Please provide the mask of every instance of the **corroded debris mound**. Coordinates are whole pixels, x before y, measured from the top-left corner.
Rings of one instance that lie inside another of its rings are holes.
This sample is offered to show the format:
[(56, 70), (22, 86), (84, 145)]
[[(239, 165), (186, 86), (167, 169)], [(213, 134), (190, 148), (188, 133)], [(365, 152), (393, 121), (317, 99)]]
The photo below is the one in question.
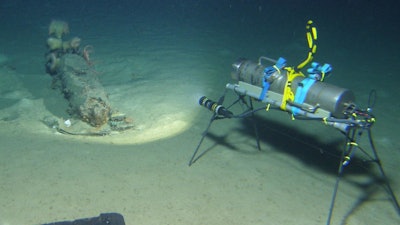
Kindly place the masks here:
[(51, 128), (55, 128), (58, 132), (66, 134), (100, 136), (111, 134), (111, 132), (118, 132), (133, 128), (133, 120), (124, 114), (112, 108), (109, 100), (108, 95), (99, 80), (97, 73), (87, 62), (81, 55), (67, 53), (60, 57), (58, 68), (53, 74), (53, 86), (60, 88), (65, 97), (69, 103), (68, 113), (73, 117), (72, 122), (69, 119), (64, 121), (60, 119), (52, 117), (47, 117), (42, 121)]
[(70, 114), (78, 115), (82, 121), (86, 122), (93, 126), (98, 127), (108, 123), (111, 113), (111, 106), (106, 92), (97, 77), (96, 73), (86, 62), (83, 58), (78, 55), (72, 54), (66, 54), (61, 59), (61, 64), (57, 79), (58, 78), (61, 82), (61, 89), (65, 97), (69, 102), (70, 110)]
[(90, 57), (92, 50), (92, 46), (88, 45), (82, 48), (80, 47), (81, 39), (77, 37), (65, 41), (64, 36), (69, 33), (69, 27), (67, 22), (55, 20), (49, 24), (49, 36), (47, 40), (46, 65), (46, 72), (52, 76), (53, 80), (52, 84), (53, 88), (60, 88), (65, 97), (69, 103), (68, 113), (72, 116), (73, 122), (69, 119), (65, 120), (59, 118), (47, 117), (43, 119), (43, 122), (50, 127), (55, 128), (61, 133), (79, 135), (103, 135), (111, 133), (111, 131), (120, 131), (133, 128), (132, 119), (112, 108), (107, 94), (99, 80)]

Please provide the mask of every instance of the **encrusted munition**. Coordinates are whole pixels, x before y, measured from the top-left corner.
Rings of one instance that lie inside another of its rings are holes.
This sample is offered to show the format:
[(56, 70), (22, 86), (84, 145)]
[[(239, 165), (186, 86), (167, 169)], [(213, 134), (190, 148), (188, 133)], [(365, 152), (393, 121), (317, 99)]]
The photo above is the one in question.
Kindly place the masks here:
[(89, 127), (81, 123), (75, 122), (69, 126), (63, 126), (63, 123), (58, 123), (59, 119), (46, 119), (43, 122), (50, 127), (56, 128), (58, 132), (69, 134), (102, 135), (110, 133), (112, 131), (122, 131), (133, 127), (132, 119), (112, 108), (107, 93), (98, 78), (98, 74), (93, 67), (93, 63), (90, 60), (89, 55), (93, 49), (89, 44), (83, 48), (80, 47), (81, 38), (75, 37), (68, 41), (64, 41), (64, 35), (69, 34), (69, 27), (67, 23), (63, 21), (52, 21), (49, 27), (49, 36), (47, 40), (48, 51), (46, 54), (46, 69), (53, 79), (52, 87), (60, 89), (66, 99), (68, 100), (69, 106), (68, 112), (74, 121), (79, 120), (85, 122)]

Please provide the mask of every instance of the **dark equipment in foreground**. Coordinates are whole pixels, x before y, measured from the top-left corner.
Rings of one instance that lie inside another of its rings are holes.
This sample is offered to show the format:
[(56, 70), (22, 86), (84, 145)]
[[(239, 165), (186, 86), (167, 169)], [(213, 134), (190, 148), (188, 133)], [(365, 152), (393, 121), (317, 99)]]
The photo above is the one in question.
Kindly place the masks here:
[[(205, 154), (196, 155), (212, 124), (216, 120), (231, 118), (236, 118), (240, 119), (253, 116), (257, 112), (263, 110), (278, 109), (290, 113), (293, 119), (318, 121), (338, 129), (345, 137), (345, 145), (341, 155), (336, 182), (334, 188), (326, 225), (331, 223), (335, 202), (340, 180), (343, 176), (345, 167), (349, 164), (356, 151), (360, 151), (368, 157), (368, 163), (374, 163), (378, 166), (381, 178), (397, 212), (400, 216), (400, 206), (386, 175), (384, 171), (372, 138), (371, 128), (375, 121), (372, 111), (376, 98), (376, 91), (370, 91), (368, 106), (365, 110), (355, 104), (354, 94), (349, 90), (329, 84), (323, 82), (325, 77), (329, 76), (332, 68), (329, 64), (321, 65), (313, 61), (305, 76), (301, 71), (303, 67), (311, 62), (316, 51), (317, 31), (310, 20), (306, 26), (309, 51), (306, 59), (296, 67), (288, 67), (284, 58), (276, 60), (265, 57), (260, 57), (257, 63), (244, 59), (240, 59), (234, 63), (232, 77), (239, 82), (235, 84), (228, 83), (224, 92), (218, 101), (211, 100), (204, 96), (199, 99), (199, 104), (214, 112), (189, 162), (189, 167)], [(373, 155), (368, 154), (366, 150), (359, 145), (359, 141), (364, 133), (367, 133), (370, 149)], [(237, 97), (228, 107), (223, 105), (227, 90), (232, 90)], [(240, 104), (246, 108), (239, 114), (235, 114), (229, 109), (236, 104)], [(267, 104), (264, 107), (253, 109), (253, 99)], [(258, 150), (260, 150), (259, 138), (256, 124), (254, 124)], [(262, 65), (263, 59), (273, 64), (269, 66)]]
[(79, 219), (72, 221), (52, 222), (54, 223), (41, 224), (44, 225), (125, 225), (124, 219), (122, 215), (117, 213), (102, 213), (97, 217), (89, 218)]

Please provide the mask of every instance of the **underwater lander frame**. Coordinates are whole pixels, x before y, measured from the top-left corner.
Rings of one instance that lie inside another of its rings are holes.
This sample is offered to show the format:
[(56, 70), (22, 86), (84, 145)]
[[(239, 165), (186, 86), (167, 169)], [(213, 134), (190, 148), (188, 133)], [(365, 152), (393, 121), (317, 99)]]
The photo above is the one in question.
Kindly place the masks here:
[[(371, 131), (376, 118), (371, 114), (376, 98), (376, 90), (371, 90), (367, 108), (363, 109), (354, 103), (354, 94), (350, 90), (342, 88), (323, 82), (325, 77), (329, 76), (333, 68), (328, 64), (321, 65), (315, 62), (311, 63), (311, 67), (307, 69), (307, 75), (302, 74), (301, 69), (312, 61), (316, 50), (317, 30), (309, 20), (306, 27), (309, 51), (306, 59), (296, 67), (288, 67), (284, 58), (276, 60), (265, 57), (260, 57), (257, 63), (242, 58), (233, 64), (232, 78), (239, 82), (235, 84), (228, 83), (223, 94), (216, 103), (204, 96), (199, 99), (199, 104), (214, 112), (189, 162), (189, 167), (206, 153), (205, 152), (198, 154), (201, 145), (214, 121), (229, 118), (235, 118), (240, 119), (254, 116), (255, 113), (262, 110), (277, 109), (290, 113), (293, 119), (319, 121), (338, 129), (345, 136), (345, 145), (342, 151), (326, 224), (330, 225), (340, 181), (344, 174), (345, 167), (350, 163), (353, 156), (357, 150), (366, 155), (368, 163), (374, 163), (378, 166), (381, 178), (397, 212), (400, 216), (400, 206), (385, 173), (375, 147)], [(222, 106), (228, 90), (232, 91), (238, 96), (228, 107)], [(359, 145), (359, 141), (366, 132), (372, 155)], [(236, 104), (240, 104), (246, 108), (239, 114), (235, 114), (229, 109)], [(259, 136), (255, 121), (253, 120), (258, 149), (260, 150)], [(266, 103), (263, 107), (254, 109), (253, 100)], [(262, 60), (270, 62), (271, 66), (262, 65)]]

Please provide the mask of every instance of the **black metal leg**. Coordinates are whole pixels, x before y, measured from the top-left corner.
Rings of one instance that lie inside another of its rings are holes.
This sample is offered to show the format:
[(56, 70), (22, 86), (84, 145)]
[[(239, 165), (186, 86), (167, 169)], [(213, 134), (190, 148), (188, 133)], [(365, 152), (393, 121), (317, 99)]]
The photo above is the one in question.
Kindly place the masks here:
[(350, 152), (352, 147), (347, 145), (348, 137), (349, 133), (346, 133), (346, 143), (344, 149), (342, 153), (338, 170), (338, 172), (335, 184), (334, 189), (332, 196), (329, 212), (326, 225), (330, 225), (336, 198), (339, 185), (341, 179), (343, 175), (345, 164), (345, 156)]
[(327, 221), (326, 225), (330, 225), (334, 207), (339, 184), (344, 172), (344, 168), (350, 161), (350, 156), (355, 149), (358, 148), (366, 155), (371, 159), (370, 162), (377, 163), (381, 176), (385, 183), (388, 192), (391, 198), (395, 208), (398, 214), (400, 215), (400, 207), (398, 201), (386, 175), (381, 164), (380, 160), (375, 147), (370, 129), (368, 129), (368, 137), (373, 154), (373, 157), (371, 156), (357, 144), (353, 145), (352, 143), (357, 143), (354, 139), (355, 136), (358, 135), (358, 139), (362, 134), (362, 132), (357, 133), (357, 129), (356, 129), (346, 133), (346, 145), (342, 154), (339, 166), (338, 173), (333, 193), (329, 212)]
[[(254, 112), (251, 113), (251, 118), (253, 125), (255, 133), (256, 138), (256, 142), (258, 150), (261, 151), (260, 142), (259, 134), (258, 130), (257, 125), (254, 119)], [(254, 109), (253, 107), (253, 103), (251, 97), (249, 97), (250, 105), (250, 110), (254, 111), (252, 110)]]
[(208, 125), (205, 131), (203, 132), (202, 137), (199, 142), (190, 160), (188, 164), (190, 166), (196, 161), (197, 161), (198, 158), (195, 158), (200, 147), (203, 141), (208, 133), (208, 131), (210, 128), (212, 123), (217, 117), (217, 116), (215, 113), (210, 120)]
[(370, 143), (374, 156), (374, 163), (375, 161), (378, 165), (381, 175), (384, 180), (388, 191), (390, 196), (391, 196), (394, 206), (396, 209), (398, 214), (400, 215), (400, 207), (397, 199), (393, 190), (385, 173), (381, 164), (381, 162), (378, 155), (372, 138), (372, 134), (370, 130), (368, 130), (368, 135)]

